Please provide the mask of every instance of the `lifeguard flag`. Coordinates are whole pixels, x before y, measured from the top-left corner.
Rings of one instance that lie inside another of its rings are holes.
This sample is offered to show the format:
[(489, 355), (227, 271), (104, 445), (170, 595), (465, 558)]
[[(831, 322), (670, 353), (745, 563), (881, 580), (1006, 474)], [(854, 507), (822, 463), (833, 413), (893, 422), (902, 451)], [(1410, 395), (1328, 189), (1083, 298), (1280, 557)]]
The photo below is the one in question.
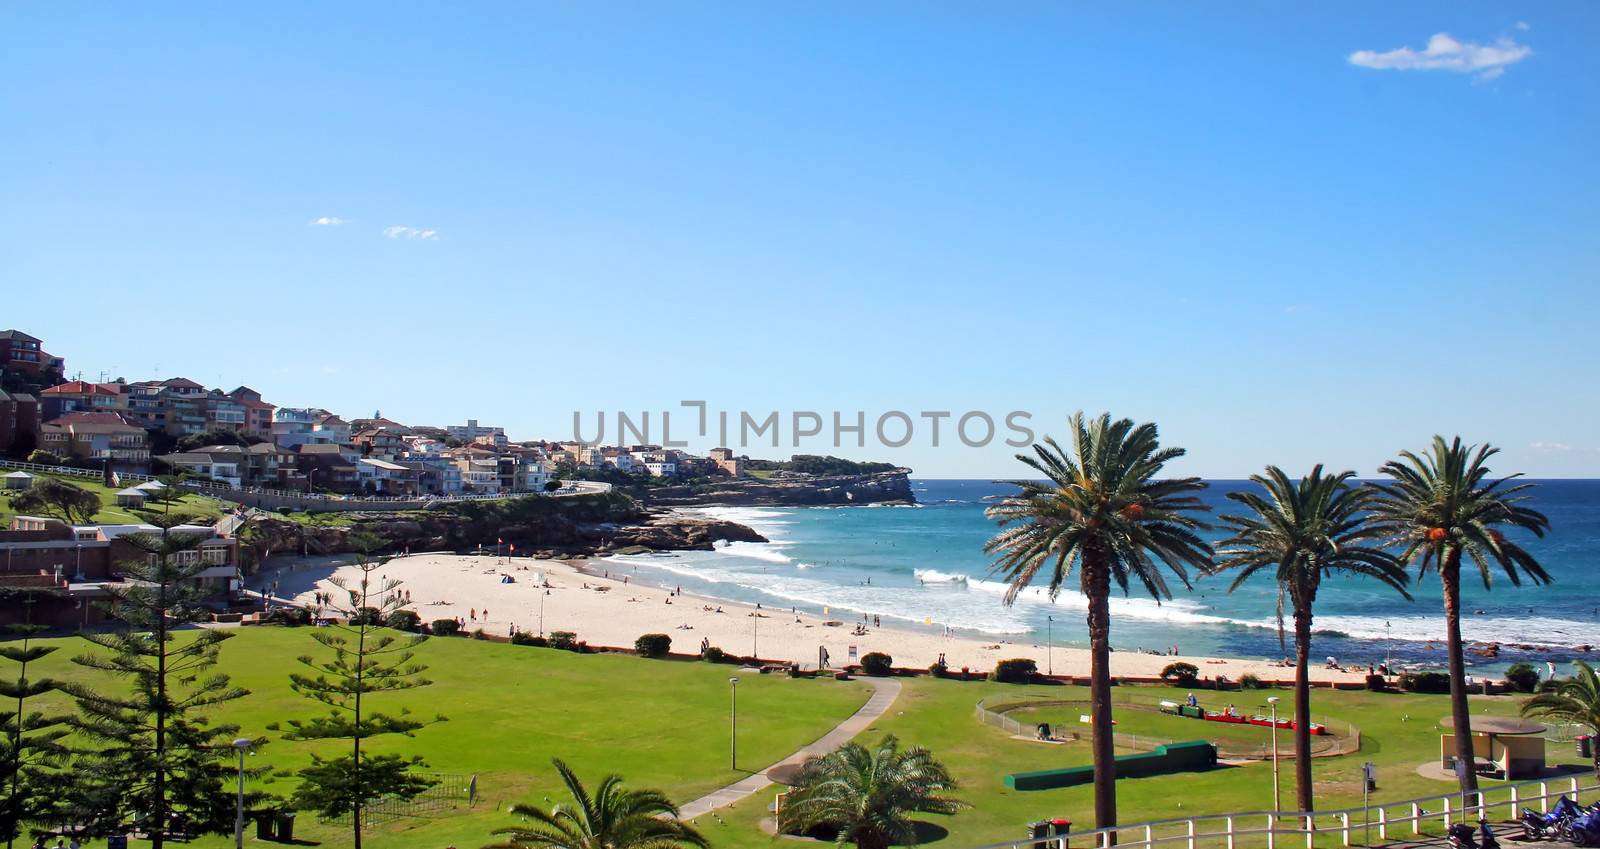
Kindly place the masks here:
[(515, 550), (515, 546), (514, 543), (509, 546), (509, 551), (513, 554)]
[(497, 537), (497, 545), (499, 544), (503, 544), (504, 542), (503, 538), (501, 538)]

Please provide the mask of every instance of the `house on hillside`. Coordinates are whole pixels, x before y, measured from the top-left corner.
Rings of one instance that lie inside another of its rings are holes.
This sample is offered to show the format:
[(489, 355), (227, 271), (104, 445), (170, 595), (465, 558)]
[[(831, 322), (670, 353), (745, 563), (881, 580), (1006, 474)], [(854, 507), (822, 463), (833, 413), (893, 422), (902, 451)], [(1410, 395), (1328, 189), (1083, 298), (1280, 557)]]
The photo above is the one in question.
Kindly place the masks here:
[(63, 360), (44, 351), (41, 340), (21, 331), (12, 329), (0, 331), (0, 388), (16, 392), (34, 393), (60, 382), (65, 370)]
[(93, 461), (112, 471), (142, 473), (147, 472), (150, 458), (146, 431), (121, 414), (109, 412), (72, 412), (47, 422), (40, 427), (40, 447), (61, 456), (81, 461)]
[(0, 389), (0, 452), (25, 457), (39, 446), (40, 426), (40, 405), (36, 396), (30, 393)]
[(325, 489), (343, 493), (357, 493), (361, 487), (358, 465), (360, 454), (345, 446), (324, 443), (320, 444), (302, 444), (296, 449), (295, 466), (306, 478), (308, 487), (312, 489)]
[(362, 491), (373, 494), (396, 496), (413, 496), (418, 494), (418, 471), (407, 466), (380, 459), (363, 457), (357, 462), (358, 474)]
[(41, 390), (38, 395), (41, 407), (41, 414), (47, 421), (71, 412), (108, 412), (123, 413), (128, 411), (128, 402), (119, 385), (112, 383), (92, 383), (80, 380), (74, 380)]
[(260, 393), (246, 386), (240, 386), (226, 394), (245, 408), (245, 431), (264, 440), (271, 440), (273, 436), (273, 428), (275, 405), (265, 402)]
[[(161, 535), (160, 527), (144, 524), (69, 525), (54, 518), (15, 516), (7, 530), (0, 531), (0, 625), (28, 621), (54, 628), (77, 630), (105, 620), (104, 603), (111, 599), (109, 590), (124, 582), (124, 565), (147, 556), (128, 540), (134, 534)], [(212, 526), (180, 525), (167, 532), (201, 537), (198, 549), (178, 553), (178, 562), (201, 567), (192, 584), (207, 597), (207, 603), (220, 610), (225, 608), (231, 591), (238, 582), (238, 539), (221, 536)], [(22, 603), (31, 596), (31, 611)]]

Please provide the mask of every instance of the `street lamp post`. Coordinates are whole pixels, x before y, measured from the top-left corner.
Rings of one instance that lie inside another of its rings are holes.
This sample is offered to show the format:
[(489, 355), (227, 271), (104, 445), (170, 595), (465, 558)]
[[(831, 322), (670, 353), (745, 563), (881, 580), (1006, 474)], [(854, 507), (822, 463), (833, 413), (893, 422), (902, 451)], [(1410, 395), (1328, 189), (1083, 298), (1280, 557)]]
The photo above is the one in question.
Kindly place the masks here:
[(758, 646), (758, 628), (760, 615), (759, 610), (752, 612), (752, 658), (759, 659)]
[(1278, 739), (1277, 708), (1279, 697), (1274, 696), (1267, 699), (1271, 709), (1271, 718), (1272, 728), (1271, 732), (1273, 772), (1273, 803), (1274, 811), (1281, 811), (1280, 792)]
[(83, 574), (81, 566), (82, 543), (75, 545), (76, 551), (76, 555), (75, 578), (81, 578)]
[(243, 849), (244, 843), (244, 809), (245, 783), (245, 757), (252, 744), (251, 740), (244, 738), (238, 738), (231, 743), (238, 753), (238, 776), (235, 831), (235, 839), (236, 849)]
[(1047, 675), (1053, 675), (1053, 616), (1047, 616)]
[(730, 689), (730, 758), (731, 768), (737, 769), (737, 685), (739, 681), (738, 677), (729, 677)]

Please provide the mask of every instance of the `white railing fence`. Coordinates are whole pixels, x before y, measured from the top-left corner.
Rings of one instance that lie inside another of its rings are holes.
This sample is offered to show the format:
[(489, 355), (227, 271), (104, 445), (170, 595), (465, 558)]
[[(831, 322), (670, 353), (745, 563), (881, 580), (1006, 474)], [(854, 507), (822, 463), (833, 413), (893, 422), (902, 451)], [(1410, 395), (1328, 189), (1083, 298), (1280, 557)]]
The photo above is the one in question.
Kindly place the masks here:
[(1524, 806), (1547, 813), (1554, 799), (1567, 795), (1580, 803), (1600, 795), (1600, 784), (1591, 777), (1532, 781), (1480, 789), (1479, 799), (1467, 805), (1459, 792), (1310, 813), (1258, 811), (1150, 821), (1056, 837), (1033, 838), (990, 844), (979, 849), (1067, 849), (1071, 844), (1083, 849), (1154, 849), (1158, 847), (1177, 849), (1263, 847), (1334, 846), (1367, 846), (1392, 840), (1407, 840), (1446, 829), (1454, 822), (1474, 823), (1480, 819), (1514, 820)]

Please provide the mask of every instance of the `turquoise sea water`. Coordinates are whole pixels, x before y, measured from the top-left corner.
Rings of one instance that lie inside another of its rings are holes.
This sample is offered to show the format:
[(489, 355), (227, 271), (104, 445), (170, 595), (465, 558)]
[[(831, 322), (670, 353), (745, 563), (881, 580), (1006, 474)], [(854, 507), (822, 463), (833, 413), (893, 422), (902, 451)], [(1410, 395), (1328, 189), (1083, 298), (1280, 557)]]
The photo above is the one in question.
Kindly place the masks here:
[[(633, 570), (640, 579), (718, 598), (798, 608), (820, 614), (825, 607), (841, 619), (868, 613), (905, 627), (952, 628), (975, 636), (1044, 639), (1048, 631), (1059, 645), (1086, 642), (1083, 597), (1068, 587), (1052, 602), (1041, 588), (1030, 589), (1010, 608), (1002, 603), (1003, 584), (986, 578), (989, 561), (981, 549), (996, 527), (983, 516), (984, 497), (1009, 491), (989, 481), (913, 480), (916, 507), (792, 508), (709, 508), (707, 512), (749, 524), (771, 540), (768, 544), (734, 543), (713, 551), (615, 557), (610, 563)], [(1600, 646), (1600, 481), (1544, 481), (1537, 488), (1534, 506), (1550, 516), (1553, 531), (1546, 537), (1521, 539), (1556, 579), (1551, 586), (1514, 586), (1498, 573), (1491, 592), (1475, 581), (1465, 589), (1463, 631), (1468, 640), (1503, 644), (1499, 658), (1470, 657), (1476, 668), (1488, 673), (1520, 659), (1561, 663), (1572, 657), (1596, 657), (1573, 648), (1585, 644)], [(1160, 603), (1141, 595), (1113, 596), (1113, 644), (1120, 650), (1179, 648), (1184, 653), (1267, 658), (1283, 656), (1274, 619), (1277, 590), (1268, 578), (1227, 593), (1231, 578), (1196, 578), (1193, 589)], [(1443, 666), (1443, 620), (1437, 580), (1431, 576), (1412, 586), (1413, 603), (1374, 583), (1340, 579), (1325, 584), (1318, 601), (1314, 655), (1363, 664), (1389, 658), (1399, 665)], [(1228, 506), (1224, 493), (1249, 485), (1238, 481), (1213, 481), (1204, 498), (1216, 508)]]

